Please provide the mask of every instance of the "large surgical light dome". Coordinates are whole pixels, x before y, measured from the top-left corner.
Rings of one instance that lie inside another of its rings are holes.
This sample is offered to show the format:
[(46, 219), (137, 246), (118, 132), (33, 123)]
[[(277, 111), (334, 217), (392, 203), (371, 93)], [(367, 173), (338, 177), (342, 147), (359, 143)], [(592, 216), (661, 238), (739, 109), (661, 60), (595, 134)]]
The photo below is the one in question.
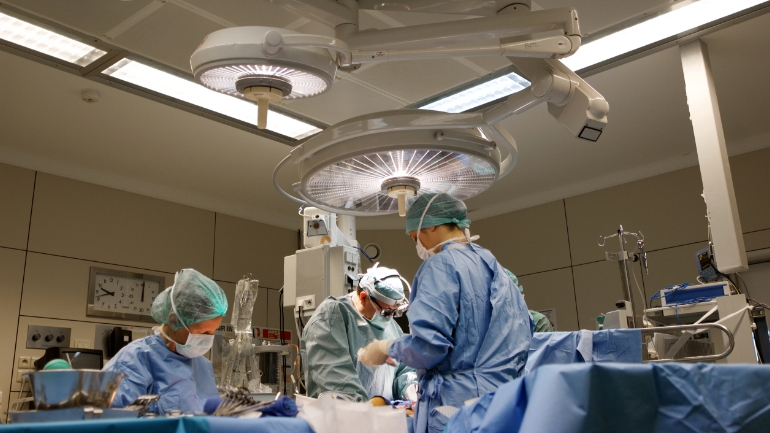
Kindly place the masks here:
[(506, 142), (501, 147), (472, 121), (474, 117), (419, 110), (398, 110), (354, 118), (333, 126), (299, 146), (276, 168), (276, 174), (291, 160), (299, 170), (299, 181), (294, 184), (294, 190), (304, 202), (331, 212), (361, 216), (403, 213), (406, 199), (430, 192), (445, 192), (463, 200), (470, 198), (484, 191), (511, 169), (516, 157), (515, 148)]

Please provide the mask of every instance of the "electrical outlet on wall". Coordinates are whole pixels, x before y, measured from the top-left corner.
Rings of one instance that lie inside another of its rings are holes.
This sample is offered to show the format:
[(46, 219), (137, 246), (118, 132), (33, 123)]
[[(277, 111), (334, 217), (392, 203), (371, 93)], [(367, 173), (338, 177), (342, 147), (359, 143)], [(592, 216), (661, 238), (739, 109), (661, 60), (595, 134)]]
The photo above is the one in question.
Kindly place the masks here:
[(315, 309), (315, 295), (307, 295), (309, 296), (298, 297), (297, 299), (296, 306), (297, 308), (301, 307), (304, 311), (305, 310)]
[(24, 374), (34, 372), (34, 370), (30, 369), (23, 369), (19, 368), (21, 369), (17, 369), (16, 380), (17, 383), (21, 383)]
[(75, 339), (74, 342), (74, 347), (77, 348), (91, 349), (93, 348), (93, 344), (90, 340), (80, 339)]

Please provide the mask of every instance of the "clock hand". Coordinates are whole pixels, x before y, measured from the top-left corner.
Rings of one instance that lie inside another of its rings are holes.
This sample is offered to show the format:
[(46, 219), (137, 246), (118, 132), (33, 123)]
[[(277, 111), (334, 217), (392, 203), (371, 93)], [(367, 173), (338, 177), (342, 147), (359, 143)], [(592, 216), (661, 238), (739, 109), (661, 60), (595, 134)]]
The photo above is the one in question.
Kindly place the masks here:
[(144, 295), (145, 287), (145, 283), (143, 280), (142, 287), (141, 302), (144, 302)]
[(111, 296), (114, 296), (114, 292), (110, 292), (102, 288), (100, 288), (102, 291)]

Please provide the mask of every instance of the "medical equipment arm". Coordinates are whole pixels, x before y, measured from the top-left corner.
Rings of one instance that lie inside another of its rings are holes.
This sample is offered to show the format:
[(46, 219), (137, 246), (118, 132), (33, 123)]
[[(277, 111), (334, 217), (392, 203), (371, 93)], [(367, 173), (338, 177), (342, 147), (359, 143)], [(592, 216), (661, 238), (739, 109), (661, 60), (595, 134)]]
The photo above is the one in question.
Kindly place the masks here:
[(508, 57), (509, 61), (532, 83), (528, 88), (514, 94), (501, 104), (484, 113), (484, 119), (491, 124), (499, 122), (512, 115), (521, 113), (543, 102), (548, 102), (548, 112), (577, 137), (592, 141), (597, 141), (607, 123), (609, 105), (602, 95), (575, 73), (558, 60), (515, 57)]

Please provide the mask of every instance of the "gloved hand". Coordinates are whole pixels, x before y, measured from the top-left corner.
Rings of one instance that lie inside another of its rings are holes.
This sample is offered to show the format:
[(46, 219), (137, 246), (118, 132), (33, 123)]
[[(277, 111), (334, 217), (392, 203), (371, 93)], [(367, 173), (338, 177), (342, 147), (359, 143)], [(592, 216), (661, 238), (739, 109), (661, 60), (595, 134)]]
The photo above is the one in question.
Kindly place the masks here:
[(406, 387), (403, 392), (404, 396), (408, 400), (414, 404), (417, 400), (418, 396), (417, 391), (417, 383), (413, 383)]
[(370, 366), (379, 366), (385, 363), (395, 366), (396, 364), (393, 360), (389, 358), (388, 351), (394, 340), (376, 340), (362, 348), (358, 350), (358, 359), (362, 364)]

